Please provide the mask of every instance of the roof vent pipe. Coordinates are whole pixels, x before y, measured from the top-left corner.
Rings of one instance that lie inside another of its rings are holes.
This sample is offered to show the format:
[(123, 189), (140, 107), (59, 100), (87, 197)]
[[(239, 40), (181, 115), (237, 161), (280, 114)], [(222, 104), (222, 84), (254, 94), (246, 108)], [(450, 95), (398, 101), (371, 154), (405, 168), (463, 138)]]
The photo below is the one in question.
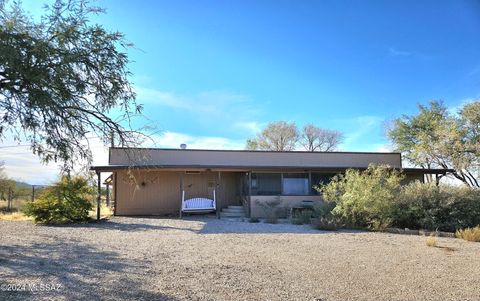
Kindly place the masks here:
[(183, 143), (181, 144), (180, 145), (181, 150), (182, 149), (186, 149), (187, 148), (187, 144)]

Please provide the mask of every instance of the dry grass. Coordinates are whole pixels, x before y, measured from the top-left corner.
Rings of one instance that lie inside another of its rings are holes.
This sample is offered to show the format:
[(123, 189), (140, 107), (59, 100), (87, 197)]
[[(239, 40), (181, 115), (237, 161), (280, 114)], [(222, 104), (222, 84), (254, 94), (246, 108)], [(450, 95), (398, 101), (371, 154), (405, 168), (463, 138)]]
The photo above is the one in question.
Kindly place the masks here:
[[(13, 199), (12, 202), (12, 211), (21, 211), (24, 206), (29, 200), (23, 199)], [(4, 200), (0, 200), (0, 211), (5, 211), (7, 210), (8, 202)]]
[(480, 242), (480, 225), (473, 228), (467, 228), (459, 230), (456, 231), (455, 235), (457, 238), (461, 238), (468, 241), (479, 242)]
[(32, 220), (32, 218), (24, 215), (22, 212), (2, 212), (4, 213), (0, 213), (0, 220), (3, 221), (21, 221)]
[(437, 247), (438, 245), (437, 238), (434, 236), (429, 236), (426, 240), (426, 245), (429, 247)]
[[(105, 204), (102, 204), (100, 208), (101, 217), (108, 217), (113, 216), (113, 210), (111, 210), (111, 208), (106, 206)], [(97, 208), (96, 206), (89, 212), (89, 216), (94, 219), (96, 218), (97, 212)]]

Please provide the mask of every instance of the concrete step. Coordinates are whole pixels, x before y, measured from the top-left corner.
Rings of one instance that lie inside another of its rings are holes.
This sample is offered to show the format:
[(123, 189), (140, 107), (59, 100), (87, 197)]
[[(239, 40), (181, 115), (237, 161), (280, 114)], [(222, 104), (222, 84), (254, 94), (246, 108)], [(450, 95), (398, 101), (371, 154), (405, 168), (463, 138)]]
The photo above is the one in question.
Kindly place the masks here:
[(231, 218), (235, 217), (236, 218), (241, 218), (245, 217), (245, 213), (238, 213), (234, 212), (236, 213), (228, 212), (221, 212), (220, 215), (222, 217), (226, 217)]
[(227, 207), (230, 209), (242, 209), (245, 207), (241, 206), (231, 205)]
[(244, 209), (242, 208), (226, 208), (222, 209), (222, 212), (229, 212), (236, 213), (234, 212), (239, 213), (244, 213)]
[(221, 219), (225, 221), (236, 222), (243, 222), (247, 221), (247, 218), (245, 217), (237, 218), (233, 217), (235, 218), (230, 218), (226, 217), (228, 218), (223, 218)]

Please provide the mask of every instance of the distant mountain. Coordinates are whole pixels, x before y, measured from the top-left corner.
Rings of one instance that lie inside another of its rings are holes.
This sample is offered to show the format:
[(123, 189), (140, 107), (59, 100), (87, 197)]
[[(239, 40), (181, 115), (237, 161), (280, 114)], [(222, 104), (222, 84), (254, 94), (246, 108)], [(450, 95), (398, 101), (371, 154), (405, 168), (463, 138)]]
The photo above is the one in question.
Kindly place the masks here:
[(15, 182), (17, 187), (18, 187), (25, 188), (23, 187), (28, 188), (30, 187), (33, 186), (25, 182), (19, 181), (17, 181)]

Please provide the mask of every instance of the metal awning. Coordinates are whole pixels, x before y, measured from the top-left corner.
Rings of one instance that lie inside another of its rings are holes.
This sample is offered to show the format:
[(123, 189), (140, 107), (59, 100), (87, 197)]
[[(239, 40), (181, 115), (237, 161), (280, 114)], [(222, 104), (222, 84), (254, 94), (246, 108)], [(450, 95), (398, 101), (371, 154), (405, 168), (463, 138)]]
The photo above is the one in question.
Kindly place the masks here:
[[(245, 166), (223, 165), (129, 165), (104, 165), (102, 166), (93, 166), (89, 169), (98, 172), (111, 172), (121, 170), (154, 170), (171, 169), (184, 170), (193, 169), (216, 170), (234, 170), (238, 171), (267, 170), (288, 170), (323, 171), (343, 171), (350, 169), (364, 170), (367, 168), (351, 167), (344, 166), (332, 167), (304, 166), (271, 166), (257, 165)], [(400, 170), (407, 173), (438, 174), (444, 174), (454, 172), (454, 169), (414, 168), (395, 168), (396, 170)]]

